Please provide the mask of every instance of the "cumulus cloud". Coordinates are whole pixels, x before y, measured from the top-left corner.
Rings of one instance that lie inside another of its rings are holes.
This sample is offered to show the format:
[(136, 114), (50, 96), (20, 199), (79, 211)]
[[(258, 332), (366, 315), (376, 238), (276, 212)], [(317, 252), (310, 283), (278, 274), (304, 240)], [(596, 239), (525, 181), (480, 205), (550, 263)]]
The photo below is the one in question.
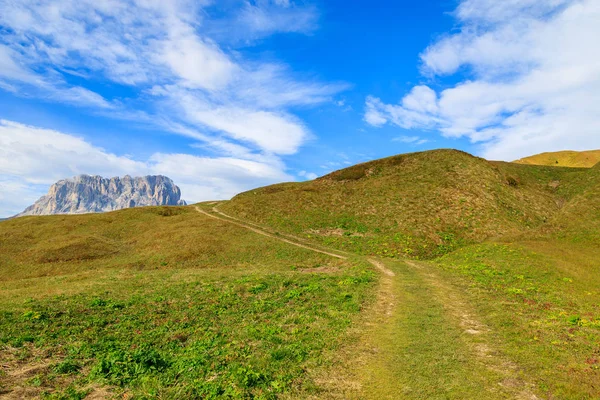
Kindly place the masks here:
[(422, 137), (416, 136), (407, 136), (403, 135), (392, 139), (392, 141), (400, 142), (402, 143), (414, 145), (416, 146), (424, 144), (429, 142), (431, 140), (420, 138)]
[(21, 177), (24, 182), (35, 184), (51, 184), (60, 179), (84, 173), (108, 176), (120, 175), (127, 171), (131, 174), (141, 173), (144, 169), (145, 165), (125, 157), (121, 157), (91, 145), (82, 138), (51, 130), (24, 125), (0, 119), (0, 175), (16, 178)]
[(285, 165), (276, 156), (256, 156), (254, 160), (232, 157), (204, 157), (187, 154), (167, 154), (158, 152), (143, 160), (136, 160), (129, 156), (115, 154), (93, 145), (81, 137), (52, 130), (26, 125), (0, 119), (0, 216), (9, 216), (18, 213), (45, 193), (49, 185), (60, 179), (81, 174), (95, 174), (107, 177), (129, 175), (163, 174), (171, 178), (182, 188), (182, 196), (188, 201), (193, 202), (212, 199), (227, 199), (242, 191), (282, 181), (290, 181), (294, 178), (285, 172)]
[(489, 0), (462, 0), (455, 13), (460, 25), (459, 32), (442, 38), (427, 48), (421, 56), (423, 75), (440, 79), (448, 75), (458, 75), (459, 82), (437, 92), (431, 87), (422, 85), (412, 89), (399, 104), (387, 104), (377, 98), (369, 97), (366, 102), (365, 121), (376, 126), (391, 123), (407, 129), (434, 129), (447, 137), (466, 137), (479, 145), (483, 156), (501, 159), (515, 159), (534, 153), (568, 148), (578, 150), (600, 147), (600, 114), (596, 111), (600, 100), (600, 48), (596, 40), (600, 35), (600, 3), (594, 0), (555, 0), (540, 2), (532, 0), (511, 0), (500, 2)]
[(302, 170), (298, 174), (299, 177), (302, 177), (306, 179), (307, 180), (313, 180), (319, 177), (318, 176), (316, 173), (315, 173)]
[[(163, 1), (147, 0), (61, 0), (48, 3), (37, 0), (12, 1), (0, 0), (0, 25), (7, 27), (0, 34), (0, 86), (26, 95), (73, 103), (79, 102), (102, 109), (114, 108), (114, 114), (126, 117), (127, 111), (137, 115), (138, 110), (128, 109), (120, 99), (107, 99), (85, 87), (69, 87), (67, 75), (105, 80), (137, 90), (137, 104), (144, 104), (147, 114), (154, 110), (156, 119), (162, 128), (176, 126), (204, 132), (201, 139), (221, 141), (223, 136), (259, 151), (286, 154), (294, 153), (310, 136), (310, 132), (288, 108), (294, 106), (316, 104), (331, 100), (333, 95), (345, 89), (347, 85), (322, 83), (312, 79), (296, 79), (285, 65), (275, 63), (249, 62), (232, 49), (224, 49), (210, 35), (216, 20), (250, 36), (286, 32), (308, 32), (314, 27), (316, 12), (311, 6), (298, 5), (291, 1), (271, 1), (241, 2), (229, 17), (210, 18), (213, 2), (186, 0)], [(165, 102), (171, 111), (167, 116), (164, 112)], [(249, 118), (246, 125), (239, 118)], [(175, 129), (173, 133), (181, 133), (183, 129)]]

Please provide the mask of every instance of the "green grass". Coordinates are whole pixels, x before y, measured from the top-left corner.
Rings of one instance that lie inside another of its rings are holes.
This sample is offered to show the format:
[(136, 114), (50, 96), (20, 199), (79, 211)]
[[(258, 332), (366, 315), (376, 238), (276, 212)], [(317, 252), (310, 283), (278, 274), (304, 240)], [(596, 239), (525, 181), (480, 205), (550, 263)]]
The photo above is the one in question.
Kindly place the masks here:
[(408, 154), (362, 164), (338, 171), (313, 181), (275, 185), (243, 193), (219, 207), (229, 214), (246, 219), (329, 246), (365, 255), (375, 255), (384, 257), (430, 259), (449, 253), (463, 246), (502, 236), (521, 234), (534, 234), (560, 212), (562, 206), (580, 191), (591, 174), (589, 169), (558, 168), (491, 162), (454, 150), (439, 150), (428, 152)]
[(471, 342), (469, 335), (464, 333), (453, 315), (447, 312), (444, 305), (449, 300), (426, 280), (422, 272), (401, 262), (387, 262), (397, 275), (393, 289), (396, 311), (373, 331), (369, 333), (368, 345), (376, 347), (376, 353), (367, 358), (366, 366), (361, 369), (367, 398), (438, 399), (469, 399), (482, 398), (497, 399), (511, 397), (500, 385), (503, 380), (502, 374), (487, 368), (474, 356), (476, 344)]
[[(498, 350), (493, 354), (517, 366), (520, 376), (531, 384), (531, 391), (543, 397), (588, 399), (599, 397), (600, 375), (600, 280), (597, 273), (600, 263), (600, 168), (571, 168), (490, 162), (452, 151), (437, 151), (397, 156), (340, 170), (313, 182), (277, 185), (244, 193), (218, 207), (226, 212), (314, 242), (367, 255), (429, 259), (433, 270), (421, 271), (421, 278), (438, 269), (441, 281), (463, 294), (463, 302), (473, 306), (475, 315), (490, 329), (485, 343)], [(398, 340), (386, 342), (390, 357), (379, 356), (370, 367), (374, 391), (385, 397), (395, 390), (408, 399), (413, 395), (409, 388), (417, 387), (413, 397), (477, 398), (476, 387), (496, 387), (488, 384), (499, 378), (484, 372), (483, 365), (473, 366), (473, 354), (458, 346), (460, 335), (450, 309), (444, 310), (443, 301), (435, 300), (431, 293), (433, 282), (426, 278), (414, 287), (406, 284), (399, 294), (406, 300), (398, 306), (397, 323), (381, 327), (373, 340), (384, 340), (386, 334)], [(479, 383), (472, 387), (454, 388), (449, 371), (456, 371), (457, 377)], [(443, 349), (457, 355), (453, 365), (443, 358)], [(433, 342), (440, 354), (433, 354), (424, 343)], [(446, 366), (439, 370), (429, 367), (427, 361)], [(416, 363), (399, 362), (408, 353)], [(413, 319), (402, 319), (403, 311)], [(469, 378), (465, 371), (475, 374)]]
[(91, 384), (113, 387), (116, 393), (125, 392), (141, 398), (274, 398), (277, 394), (315, 390), (304, 371), (319, 366), (325, 350), (333, 350), (365, 300), (374, 276), (368, 270), (358, 267), (335, 276), (294, 272), (273, 274), (241, 274), (234, 276), (188, 275), (183, 282), (169, 273), (140, 274), (124, 281), (115, 280), (108, 290), (24, 300), (1, 308), (0, 343), (12, 352), (18, 352), (21, 362), (31, 363), (40, 353), (49, 366), (38, 378), (49, 394), (55, 383), (63, 384), (62, 375), (71, 375), (73, 387), (85, 389)]
[(0, 260), (1, 280), (60, 275), (86, 271), (117, 268), (134, 270), (204, 268), (220, 270), (239, 267), (253, 268), (257, 265), (275, 270), (283, 266), (294, 265), (304, 268), (331, 262), (330, 258), (264, 238), (239, 227), (201, 215), (191, 207), (172, 208), (166, 207), (148, 207), (104, 214), (34, 217), (25, 217), (3, 222), (0, 226)]
[(589, 168), (599, 163), (600, 163), (600, 150), (592, 150), (588, 151), (564, 151), (544, 153), (528, 157), (515, 161), (515, 163), (538, 165), (558, 166), (569, 167), (580, 167)]
[(466, 248), (439, 259), (436, 264), (446, 272), (445, 278), (461, 287), (486, 321), (493, 329), (494, 334), (508, 355), (525, 369), (545, 397), (582, 399), (597, 398), (600, 376), (600, 279), (598, 274), (600, 246), (580, 246), (564, 241), (549, 239), (544, 241), (524, 242), (519, 244), (499, 243), (482, 244)]
[(35, 395), (50, 398), (77, 398), (101, 388), (115, 395), (126, 394), (135, 398), (271, 398), (294, 393), (300, 397), (320, 392), (309, 372), (326, 368), (349, 327), (372, 296), (375, 274), (368, 265), (359, 260), (345, 262), (259, 236), (242, 228), (201, 215), (190, 208), (146, 208), (99, 215), (17, 219), (0, 225), (3, 247), (3, 280), (0, 284), (0, 355), (4, 376), (0, 376), (0, 392), (19, 386), (29, 387)]
[[(81, 399), (87, 395), (144, 398), (400, 398), (412, 399), (523, 398), (591, 399), (600, 397), (600, 168), (570, 168), (491, 162), (456, 151), (444, 150), (402, 155), (351, 167), (310, 182), (275, 185), (250, 191), (216, 206), (232, 216), (262, 225), (277, 237), (271, 239), (226, 221), (197, 213), (193, 207), (152, 207), (105, 214), (22, 218), (0, 222), (0, 395), (12, 391), (12, 396)], [(277, 235), (354, 253), (346, 261), (278, 241)], [(378, 274), (365, 257), (380, 256), (396, 276)], [(208, 212), (213, 204), (200, 204)]]

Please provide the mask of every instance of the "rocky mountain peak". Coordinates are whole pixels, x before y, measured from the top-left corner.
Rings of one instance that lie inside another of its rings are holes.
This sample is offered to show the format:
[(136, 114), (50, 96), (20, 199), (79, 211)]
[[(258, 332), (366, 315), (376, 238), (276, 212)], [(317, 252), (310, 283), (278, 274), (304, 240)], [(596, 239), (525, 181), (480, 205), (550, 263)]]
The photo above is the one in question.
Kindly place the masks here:
[(185, 201), (181, 200), (181, 191), (170, 178), (161, 175), (138, 177), (134, 178), (128, 175), (122, 177), (104, 178), (100, 176), (80, 175), (70, 179), (64, 179), (52, 185), (48, 193), (19, 215), (77, 214), (112, 211), (127, 208), (145, 206), (174, 205), (185, 205)]

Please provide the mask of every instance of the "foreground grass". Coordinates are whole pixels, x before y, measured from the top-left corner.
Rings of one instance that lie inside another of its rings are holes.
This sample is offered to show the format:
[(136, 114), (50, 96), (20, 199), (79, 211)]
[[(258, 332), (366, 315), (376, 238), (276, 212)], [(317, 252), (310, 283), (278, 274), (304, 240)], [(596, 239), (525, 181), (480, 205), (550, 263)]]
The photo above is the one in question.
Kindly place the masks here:
[(364, 390), (361, 398), (378, 399), (466, 399), (486, 398), (493, 399), (510, 398), (514, 393), (502, 387), (505, 375), (486, 366), (483, 359), (478, 356), (477, 343), (470, 334), (466, 333), (457, 318), (446, 306), (453, 301), (448, 298), (448, 293), (439, 290), (429, 281), (432, 270), (420, 270), (403, 262), (387, 261), (387, 265), (396, 273), (392, 290), (395, 311), (376, 323), (373, 329), (366, 333), (364, 341), (367, 351), (363, 365), (357, 368), (362, 374)]
[(344, 331), (361, 308), (373, 278), (371, 272), (358, 267), (336, 276), (300, 273), (258, 274), (234, 276), (188, 276), (185, 282), (170, 278), (169, 274), (159, 273), (113, 283), (111, 290), (24, 300), (19, 307), (3, 307), (0, 339), (5, 351), (16, 355), (15, 364), (47, 363), (46, 367), (23, 383), (44, 388), (49, 395), (53, 386), (65, 384), (65, 375), (70, 377), (71, 384), (62, 395), (56, 393), (48, 397), (61, 398), (75, 392), (85, 394), (90, 384), (113, 387), (115, 393), (128, 392), (136, 397), (191, 398), (274, 398), (276, 394), (316, 390), (313, 383), (305, 379), (305, 371), (320, 364), (324, 351), (335, 349)]
[(589, 244), (582, 245), (572, 241), (548, 238), (544, 240), (516, 243), (489, 243), (465, 248), (438, 260), (437, 264), (445, 273), (445, 279), (461, 287), (492, 329), (495, 337), (506, 353), (523, 368), (545, 398), (591, 399), (600, 396), (600, 279), (598, 274), (600, 247)]
[[(325, 368), (332, 354), (340, 345), (349, 326), (371, 297), (376, 276), (369, 265), (359, 261), (345, 262), (280, 243), (180, 208), (164, 223), (163, 209), (150, 208), (120, 213), (78, 217), (52, 217), (57, 223), (51, 224), (43, 219), (26, 219), (10, 222), (2, 233), (8, 245), (4, 253), (9, 255), (0, 285), (0, 392), (12, 397), (83, 398), (88, 394), (102, 392), (104, 396), (125, 395), (136, 398), (273, 398), (287, 394), (299, 397), (319, 394), (319, 388), (312, 377), (318, 368)], [(43, 228), (31, 229), (40, 235), (63, 234), (52, 243), (45, 240), (34, 241), (30, 254), (40, 254), (39, 258), (28, 261), (20, 257), (17, 226), (23, 224), (26, 236), (31, 223), (49, 223), (52, 234)], [(74, 237), (79, 240), (88, 236), (104, 239), (108, 234), (117, 250), (88, 260), (89, 249), (69, 246)], [(43, 258), (63, 243), (76, 257), (69, 261)], [(158, 231), (141, 233), (137, 238), (128, 239), (128, 233), (141, 228), (157, 227)], [(196, 258), (188, 258), (196, 240), (203, 252)], [(106, 229), (94, 219), (113, 221), (112, 229)], [(143, 238), (151, 234), (171, 239)], [(18, 266), (24, 267), (19, 276)]]

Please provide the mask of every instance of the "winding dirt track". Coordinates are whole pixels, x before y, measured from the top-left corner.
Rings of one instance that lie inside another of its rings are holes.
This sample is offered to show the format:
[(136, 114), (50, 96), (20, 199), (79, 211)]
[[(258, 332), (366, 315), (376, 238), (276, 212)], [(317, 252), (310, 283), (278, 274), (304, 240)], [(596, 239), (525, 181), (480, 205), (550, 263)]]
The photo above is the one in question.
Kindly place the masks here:
[[(425, 277), (428, 284), (435, 288), (439, 297), (447, 311), (457, 319), (459, 325), (472, 339), (478, 336), (482, 339), (490, 330), (476, 318), (473, 311), (469, 308), (459, 294), (442, 281), (434, 272), (413, 261), (403, 260), (405, 264), (414, 269), (420, 271), (421, 275)], [(474, 356), (488, 368), (504, 375), (504, 380), (500, 383), (512, 398), (520, 400), (536, 400), (540, 399), (531, 391), (533, 385), (521, 379), (515, 379), (514, 377), (517, 366), (500, 355), (489, 346), (486, 339), (472, 343)], [(256, 225), (226, 214), (214, 207), (211, 214), (197, 206), (194, 208), (200, 213), (212, 218), (236, 225), (261, 235), (295, 246), (340, 259), (346, 260), (350, 257), (310, 246), (299, 242), (300, 239), (284, 237), (270, 233)], [(395, 300), (394, 289), (394, 281), (395, 273), (386, 267), (382, 262), (372, 258), (367, 258), (367, 261), (383, 274), (380, 290), (378, 295), (379, 313), (388, 317), (392, 315)]]
[[(215, 207), (211, 210), (216, 214), (212, 214), (196, 206), (195, 209), (200, 213), (212, 218), (227, 222), (244, 228), (261, 235), (287, 243), (291, 245), (337, 258), (346, 260), (348, 257), (338, 254), (313, 247), (285, 238), (269, 233), (257, 227), (230, 216), (222, 212)], [(372, 259), (368, 259), (369, 262), (385, 275), (389, 277), (395, 276), (394, 272), (388, 269), (379, 261)]]

